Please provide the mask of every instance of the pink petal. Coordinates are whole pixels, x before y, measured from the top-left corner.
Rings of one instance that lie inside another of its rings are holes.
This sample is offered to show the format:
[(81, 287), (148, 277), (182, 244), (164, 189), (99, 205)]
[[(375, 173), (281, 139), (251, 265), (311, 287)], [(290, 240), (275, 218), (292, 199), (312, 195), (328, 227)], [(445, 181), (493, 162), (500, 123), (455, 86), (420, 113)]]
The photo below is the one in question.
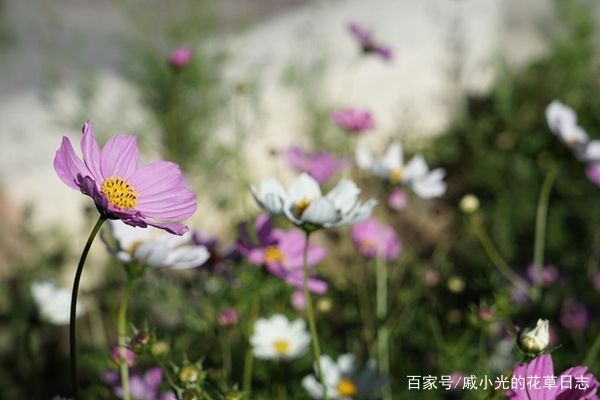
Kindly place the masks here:
[(117, 134), (107, 142), (101, 152), (101, 170), (103, 177), (108, 178), (118, 176), (127, 179), (131, 177), (137, 170), (139, 159), (139, 152), (137, 144), (137, 138), (132, 135)]
[(170, 191), (175, 186), (179, 185), (183, 179), (181, 171), (177, 165), (171, 162), (165, 161), (157, 161), (146, 165), (137, 170), (134, 175), (129, 178), (129, 181), (139, 193), (143, 192), (147, 195), (152, 195)]
[(189, 231), (189, 229), (186, 225), (174, 223), (162, 223), (154, 222), (146, 220), (147, 224), (151, 226), (153, 226), (160, 229), (163, 229), (173, 234), (181, 236)]
[(143, 193), (140, 193), (140, 200), (135, 209), (145, 215), (154, 218), (174, 221), (188, 219), (195, 211), (197, 206), (195, 193), (192, 192), (184, 187), (180, 187), (172, 196), (159, 201), (152, 201), (152, 198), (145, 197)]
[(93, 124), (89, 121), (87, 121), (82, 128), (83, 136), (81, 142), (81, 149), (84, 163), (91, 173), (96, 182), (102, 182), (104, 179), (101, 168), (101, 155), (99, 147), (94, 135), (94, 131)]
[(78, 175), (84, 177), (92, 174), (90, 172), (84, 164), (77, 156), (74, 151), (70, 141), (67, 137), (63, 137), (60, 148), (57, 150), (54, 161), (54, 167), (57, 174), (62, 181), (73, 189), (79, 190), (80, 188), (78, 184)]

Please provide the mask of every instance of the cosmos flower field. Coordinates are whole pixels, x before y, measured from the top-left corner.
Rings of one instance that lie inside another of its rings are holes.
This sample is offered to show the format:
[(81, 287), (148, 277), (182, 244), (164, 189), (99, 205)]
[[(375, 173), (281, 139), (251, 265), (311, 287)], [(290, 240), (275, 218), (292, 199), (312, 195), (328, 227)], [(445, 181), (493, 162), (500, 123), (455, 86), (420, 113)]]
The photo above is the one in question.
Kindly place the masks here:
[[(64, 196), (83, 196), (87, 202), (86, 221), (88, 235), (82, 249), (39, 247), (39, 259), (22, 267), (24, 273), (1, 285), (13, 288), (14, 297), (3, 318), (11, 333), (3, 340), (13, 344), (2, 365), (13, 366), (0, 374), (0, 398), (168, 400), (267, 399), (443, 399), (592, 400), (600, 397), (600, 114), (597, 34), (585, 12), (565, 21), (564, 34), (551, 40), (548, 54), (519, 71), (510, 71), (485, 95), (466, 97), (450, 127), (436, 138), (415, 144), (403, 135), (378, 129), (378, 112), (359, 104), (334, 104), (325, 110), (328, 138), (320, 142), (302, 132), (293, 145), (273, 151), (276, 160), (269, 176), (252, 177), (252, 161), (231, 150), (232, 163), (218, 164), (227, 179), (199, 161), (210, 153), (187, 123), (189, 92), (196, 87), (202, 56), (193, 47), (175, 46), (171, 52), (153, 55), (157, 70), (164, 75), (152, 96), (170, 98), (169, 107), (152, 109), (161, 125), (161, 152), (152, 159), (143, 153), (146, 136), (103, 131), (92, 121), (80, 120), (81, 129), (67, 132), (76, 142), (56, 131), (53, 168), (64, 187)], [(340, 27), (354, 44), (359, 63), (370, 59), (389, 66), (397, 56), (385, 37), (356, 20)], [(216, 191), (228, 187), (218, 226), (200, 229), (192, 223), (215, 209), (198, 200), (202, 192)], [(104, 275), (94, 286), (80, 286), (80, 281), (100, 269)], [(71, 285), (61, 281), (57, 265), (63, 265)], [(274, 166), (285, 165), (285, 174)]]

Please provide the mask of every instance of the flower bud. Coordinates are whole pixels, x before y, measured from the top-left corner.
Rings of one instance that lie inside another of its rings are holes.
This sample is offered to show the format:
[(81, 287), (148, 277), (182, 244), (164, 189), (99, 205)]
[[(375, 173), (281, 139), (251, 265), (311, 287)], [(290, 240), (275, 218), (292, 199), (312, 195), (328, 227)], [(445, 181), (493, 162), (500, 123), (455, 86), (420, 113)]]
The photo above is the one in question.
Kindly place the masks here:
[(466, 214), (472, 214), (478, 210), (480, 204), (479, 200), (475, 195), (471, 194), (466, 194), (461, 200), (459, 204), (459, 207), (462, 212)]
[(136, 353), (142, 353), (147, 347), (150, 342), (150, 336), (147, 332), (141, 331), (133, 337), (130, 341), (130, 346), (132, 350)]
[(331, 311), (333, 307), (333, 303), (329, 297), (322, 297), (324, 298), (320, 298), (317, 302), (317, 310), (322, 313), (327, 313)]
[(186, 383), (192, 383), (197, 381), (198, 377), (198, 372), (195, 366), (190, 364), (188, 364), (181, 368), (179, 372), (178, 376), (181, 382)]
[(157, 357), (163, 356), (169, 353), (170, 349), (168, 343), (167, 343), (163, 341), (157, 341), (152, 345), (151, 350), (152, 355), (153, 355)]
[(135, 360), (135, 356), (133, 352), (128, 348), (123, 348), (116, 346), (111, 353), (111, 357), (116, 366), (119, 367), (124, 363), (129, 367), (133, 366)]
[(235, 309), (233, 308), (227, 308), (220, 313), (218, 317), (218, 324), (221, 326), (225, 327), (234, 326), (238, 323), (239, 319), (239, 317)]
[(550, 340), (549, 333), (549, 321), (547, 320), (538, 319), (535, 329), (525, 329), (520, 333), (518, 342), (519, 346), (524, 352), (536, 354), (540, 353), (547, 348)]

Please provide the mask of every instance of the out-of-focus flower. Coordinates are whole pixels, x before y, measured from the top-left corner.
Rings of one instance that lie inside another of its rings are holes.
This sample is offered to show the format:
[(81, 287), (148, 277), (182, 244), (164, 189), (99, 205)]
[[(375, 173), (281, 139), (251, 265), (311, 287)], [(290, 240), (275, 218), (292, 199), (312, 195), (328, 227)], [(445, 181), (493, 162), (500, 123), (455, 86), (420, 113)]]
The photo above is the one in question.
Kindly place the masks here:
[(511, 292), (511, 298), (516, 304), (520, 305), (524, 304), (530, 300), (529, 295), (523, 289), (523, 288), (517, 286), (513, 286)]
[(225, 262), (238, 259), (240, 256), (236, 245), (224, 246), (217, 237), (206, 234), (197, 230), (193, 233), (193, 241), (196, 245), (205, 247), (209, 253), (209, 258), (200, 266), (216, 272), (225, 272)]
[(296, 310), (301, 311), (305, 310), (306, 308), (306, 297), (303, 290), (296, 290), (292, 293), (291, 297), (291, 301), (292, 305)]
[(520, 333), (518, 342), (521, 349), (528, 354), (538, 354), (547, 349), (550, 340), (549, 329), (549, 321), (547, 320), (538, 319), (536, 326), (534, 329), (529, 328), (525, 329)]
[(381, 223), (375, 218), (370, 218), (366, 220), (354, 225), (351, 230), (351, 237), (353, 242), (361, 256), (367, 259), (374, 259), (380, 255), (388, 261), (396, 260), (402, 252), (402, 245), (394, 229), (389, 225)]
[(357, 371), (355, 365), (355, 358), (353, 354), (343, 354), (335, 361), (327, 355), (321, 356), (320, 361), (323, 377), (324, 388), (314, 375), (305, 376), (301, 384), (313, 399), (321, 399), (325, 397), (326, 392), (329, 399), (336, 400), (351, 400), (357, 398), (370, 398), (380, 390), (384, 382), (377, 378), (377, 366), (374, 360), (369, 361), (366, 368), (362, 371)]
[(373, 115), (368, 111), (359, 109), (352, 107), (346, 107), (346, 108), (339, 110), (333, 112), (331, 116), (333, 122), (341, 128), (349, 133), (356, 134), (360, 134), (375, 128)]
[(438, 271), (436, 269), (432, 268), (427, 268), (424, 273), (423, 279), (426, 286), (430, 287), (434, 287), (435, 286), (439, 283), (440, 279), (440, 275)]
[(221, 326), (225, 327), (237, 325), (239, 318), (237, 311), (233, 308), (227, 308), (220, 313), (218, 317), (218, 324)]
[(553, 133), (572, 150), (579, 159), (584, 162), (600, 162), (600, 140), (591, 140), (585, 130), (577, 124), (577, 113), (570, 107), (557, 100), (553, 100), (546, 108), (546, 118), (548, 125)]
[(459, 204), (459, 207), (462, 212), (466, 214), (471, 214), (475, 212), (479, 209), (480, 204), (479, 200), (475, 195), (471, 194), (466, 194), (468, 195), (463, 196)]
[(348, 167), (350, 163), (348, 159), (339, 159), (327, 152), (321, 151), (309, 153), (297, 146), (292, 146), (284, 151), (283, 153), (291, 167), (299, 173), (305, 172), (315, 179), (318, 183), (322, 184), (327, 182), (335, 175), (342, 170)]
[(373, 54), (377, 55), (386, 61), (390, 61), (393, 56), (391, 48), (380, 43), (375, 40), (371, 32), (356, 23), (348, 23), (348, 30), (358, 43), (365, 54)]
[(591, 163), (587, 165), (586, 170), (586, 175), (589, 181), (595, 184), (596, 186), (600, 187), (600, 162), (594, 162), (596, 163)]
[(463, 372), (457, 371), (453, 371), (448, 377), (446, 381), (441, 382), (441, 387), (446, 390), (455, 391), (459, 391), (463, 390), (465, 377), (468, 376)]
[(464, 291), (466, 286), (465, 282), (463, 278), (459, 276), (453, 276), (449, 278), (447, 282), (447, 286), (450, 291), (454, 293), (460, 293)]
[(187, 364), (182, 367), (179, 371), (178, 376), (179, 380), (185, 384), (192, 383), (196, 382), (198, 380), (199, 376), (198, 370), (195, 365), (191, 364)]
[(599, 292), (600, 290), (600, 272), (596, 272), (593, 277), (593, 283), (595, 287)]
[(562, 325), (567, 329), (574, 331), (582, 331), (589, 325), (589, 314), (587, 309), (583, 303), (573, 298), (566, 300), (561, 309), (560, 320)]
[(430, 171), (422, 155), (418, 154), (413, 157), (408, 163), (404, 164), (404, 157), (402, 145), (396, 141), (391, 143), (383, 157), (375, 159), (365, 147), (358, 147), (356, 151), (356, 163), (359, 168), (369, 172), (380, 178), (388, 181), (393, 185), (397, 185), (401, 184), (409, 188), (419, 196), (426, 199), (438, 197), (442, 196), (445, 192), (447, 187), (444, 181), (445, 173), (444, 169), (438, 168)]
[(354, 182), (346, 179), (341, 180), (330, 192), (323, 196), (318, 183), (306, 173), (302, 173), (292, 182), (287, 192), (280, 182), (274, 179), (263, 181), (260, 188), (260, 195), (255, 187), (251, 186), (252, 193), (259, 206), (272, 215), (284, 215), (293, 223), (306, 231), (313, 231), (319, 229), (357, 223), (369, 217), (373, 208), (377, 203), (373, 198), (364, 203), (357, 201), (360, 191)]
[(310, 336), (306, 329), (306, 323), (301, 318), (291, 322), (283, 315), (277, 314), (268, 319), (260, 318), (256, 321), (250, 341), (253, 347), (253, 352), (255, 357), (263, 359), (289, 360), (298, 358), (305, 354), (308, 348), (310, 341)]
[[(547, 265), (542, 267), (541, 272), (541, 286), (546, 287), (551, 286), (558, 281), (560, 274), (558, 269), (553, 265)], [(535, 278), (535, 265), (532, 263), (527, 266), (527, 276), (531, 283)]]
[(188, 232), (181, 236), (174, 235), (159, 229), (150, 227), (143, 229), (127, 225), (117, 220), (110, 220), (109, 226), (113, 236), (119, 245), (114, 253), (116, 258), (123, 262), (128, 263), (136, 261), (152, 267), (161, 268), (184, 269), (193, 268), (204, 264), (210, 256), (208, 249), (204, 246), (192, 244), (192, 233)]
[(187, 47), (181, 47), (172, 51), (169, 58), (169, 62), (172, 67), (176, 69), (180, 69), (185, 67), (189, 64), (193, 57), (193, 53), (191, 49)]
[(117, 367), (124, 363), (129, 367), (133, 367), (135, 360), (135, 355), (133, 351), (128, 348), (124, 348), (124, 357), (122, 353), (122, 348), (116, 345), (111, 352), (111, 358)]
[[(70, 316), (70, 310), (71, 294), (67, 289), (56, 286), (53, 282), (47, 281), (32, 283), (31, 288), (32, 296), (39, 310), (41, 317), (49, 323), (57, 325), (64, 325), (69, 324)], [(85, 311), (85, 305), (79, 305), (76, 312), (77, 317), (81, 316)]]
[(70, 187), (92, 197), (99, 212), (110, 219), (120, 219), (128, 225), (143, 227), (150, 225), (180, 235), (189, 230), (185, 225), (177, 223), (190, 217), (196, 210), (196, 195), (185, 186), (181, 170), (176, 164), (165, 161), (158, 161), (139, 167), (139, 152), (136, 136), (118, 134), (109, 140), (101, 151), (94, 136), (92, 123), (88, 121), (84, 125), (82, 130), (81, 151), (83, 155), (83, 161), (76, 155), (69, 139), (64, 137), (54, 160), (54, 168), (60, 179)]
[[(132, 400), (176, 400), (175, 395), (171, 392), (161, 392), (161, 387), (163, 376), (162, 370), (158, 367), (154, 367), (149, 369), (146, 373), (142, 375), (134, 372), (130, 374), (129, 383), (129, 389)], [(120, 398), (123, 398), (123, 389), (121, 385), (119, 373), (115, 371), (109, 371), (104, 374), (105, 378), (112, 388), (115, 395)]]
[[(590, 371), (584, 366), (578, 366), (570, 368), (565, 371), (558, 377), (555, 376), (552, 358), (550, 354), (544, 354), (537, 357), (528, 363), (523, 363), (518, 365), (513, 372), (512, 379), (513, 382), (525, 382), (522, 384), (512, 385), (511, 389), (505, 392), (508, 399), (552, 400), (569, 399), (575, 400), (598, 399), (596, 395), (599, 383)], [(527, 382), (531, 382), (538, 378), (543, 380), (546, 377), (555, 377), (553, 385), (535, 385), (527, 384)], [(573, 384), (566, 384), (563, 382), (570, 382)]]
[[(262, 214), (257, 217), (254, 226), (257, 243), (252, 243), (247, 234), (245, 225), (241, 226), (237, 244), (239, 252), (255, 265), (264, 266), (269, 273), (282, 279), (287, 283), (299, 289), (304, 289), (303, 276), (303, 262), (305, 239), (303, 232), (298, 229), (283, 230), (274, 228), (268, 214)], [(327, 292), (327, 283), (314, 278), (315, 271), (314, 266), (323, 260), (326, 255), (325, 249), (309, 242), (307, 257), (307, 266), (309, 270), (308, 288), (312, 293), (321, 294)]]
[(388, 203), (387, 201), (389, 207), (394, 210), (398, 210), (402, 209), (407, 206), (408, 200), (408, 196), (406, 191), (401, 187), (395, 187), (392, 191), (388, 197)]

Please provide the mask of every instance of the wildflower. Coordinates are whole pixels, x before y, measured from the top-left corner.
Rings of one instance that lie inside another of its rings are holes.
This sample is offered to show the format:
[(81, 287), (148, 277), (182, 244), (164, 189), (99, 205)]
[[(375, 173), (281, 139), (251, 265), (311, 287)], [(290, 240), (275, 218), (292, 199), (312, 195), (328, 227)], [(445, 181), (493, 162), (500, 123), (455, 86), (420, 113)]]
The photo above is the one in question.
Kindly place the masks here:
[(323, 196), (318, 183), (306, 173), (301, 173), (291, 184), (287, 192), (278, 180), (272, 179), (261, 182), (260, 195), (254, 186), (251, 187), (252, 194), (261, 208), (273, 215), (284, 215), (292, 222), (306, 231), (313, 231), (317, 229), (344, 225), (356, 223), (368, 218), (376, 203), (375, 199), (371, 199), (364, 203), (357, 202), (360, 191), (354, 182), (346, 179), (341, 180), (329, 193)]
[(376, 218), (370, 218), (353, 226), (351, 230), (351, 237), (354, 244), (361, 256), (367, 259), (374, 259), (380, 255), (388, 261), (396, 260), (402, 252), (402, 245), (395, 231), (391, 226), (381, 223)]
[(268, 319), (260, 318), (255, 322), (253, 333), (250, 339), (255, 357), (265, 359), (289, 360), (298, 358), (305, 354), (308, 348), (310, 341), (310, 336), (307, 331), (305, 322), (300, 319), (291, 322), (283, 315), (277, 314)]
[(238, 314), (234, 308), (227, 308), (220, 313), (217, 319), (219, 325), (225, 327), (234, 326), (238, 324), (239, 318)]
[(408, 163), (404, 164), (404, 156), (402, 146), (399, 142), (394, 141), (389, 146), (384, 156), (378, 159), (374, 159), (370, 152), (365, 148), (359, 147), (356, 151), (356, 162), (358, 167), (373, 174), (395, 186), (401, 184), (409, 188), (419, 196), (426, 199), (438, 197), (442, 196), (446, 190), (446, 184), (443, 180), (445, 175), (445, 170), (438, 168), (430, 171), (422, 155), (418, 154), (413, 157)]
[(367, 30), (363, 27), (355, 23), (348, 23), (348, 29), (351, 34), (355, 39), (361, 47), (361, 50), (366, 54), (373, 54), (377, 55), (386, 61), (390, 61), (393, 56), (391, 48), (387, 46), (381, 44), (376, 41), (373, 37), (372, 33)]
[(133, 367), (135, 360), (135, 354), (129, 348), (125, 348), (124, 357), (122, 354), (122, 347), (115, 346), (112, 351), (111, 358), (115, 365), (118, 367), (124, 362), (128, 367)]
[[(508, 399), (554, 400), (565, 399), (581, 400), (590, 399), (597, 399), (596, 394), (599, 384), (591, 372), (584, 366), (578, 366), (570, 368), (563, 372), (560, 376), (555, 377), (552, 357), (548, 354), (544, 354), (537, 357), (528, 363), (524, 363), (517, 365), (513, 372), (512, 382), (524, 381), (526, 383), (522, 385), (513, 385), (511, 389), (505, 392)], [(556, 383), (548, 385), (544, 384), (538, 385), (526, 384), (532, 381), (536, 377), (543, 380), (546, 377), (554, 377)], [(565, 384), (565, 382), (572, 382), (572, 384)]]
[(209, 258), (199, 267), (207, 268), (212, 271), (226, 273), (225, 264), (226, 261), (238, 259), (239, 253), (235, 245), (227, 247), (223, 246), (219, 239), (217, 237), (206, 234), (196, 230), (193, 235), (193, 241), (196, 245), (205, 247), (209, 253)]
[(192, 58), (193, 54), (192, 50), (187, 47), (181, 47), (172, 51), (169, 58), (169, 62), (172, 67), (176, 69), (180, 69), (186, 67), (190, 62)]
[(306, 297), (303, 290), (298, 289), (293, 292), (291, 296), (291, 302), (295, 310), (302, 311), (306, 309)]
[(143, 227), (150, 225), (180, 235), (186, 232), (189, 228), (177, 222), (186, 219), (192, 215), (196, 209), (196, 195), (185, 187), (181, 171), (177, 165), (166, 161), (159, 161), (138, 167), (139, 153), (136, 136), (118, 134), (109, 140), (101, 151), (94, 137), (93, 126), (88, 120), (83, 127), (83, 136), (81, 142), (83, 161), (77, 157), (68, 138), (64, 137), (54, 160), (54, 167), (61, 180), (70, 187), (92, 197), (100, 213), (110, 219), (120, 219), (128, 225)]
[(466, 214), (472, 214), (478, 210), (480, 204), (479, 200), (475, 195), (471, 194), (466, 194), (461, 200), (459, 204), (459, 207), (462, 212)]
[(310, 153), (306, 152), (297, 146), (292, 146), (284, 151), (283, 153), (291, 167), (298, 172), (305, 172), (312, 177), (319, 183), (322, 184), (330, 180), (336, 174), (340, 171), (348, 167), (349, 163), (347, 159), (339, 159), (327, 152), (323, 151), (314, 152)]
[[(550, 286), (557, 282), (559, 278), (560, 274), (558, 269), (553, 265), (547, 265), (542, 267), (541, 272), (541, 286), (546, 287)], [(530, 281), (533, 282), (535, 277), (535, 265), (532, 263), (527, 266), (527, 276)]]
[(586, 175), (589, 181), (596, 185), (596, 186), (600, 187), (600, 162), (593, 162), (595, 163), (590, 163), (586, 168)]
[[(238, 249), (240, 253), (247, 257), (249, 261), (256, 265), (264, 266), (269, 273), (284, 280), (289, 284), (299, 289), (303, 289), (304, 233), (298, 229), (283, 230), (273, 228), (268, 214), (262, 214), (257, 217), (254, 227), (258, 244), (252, 244), (242, 226), (238, 242)], [(326, 252), (322, 247), (310, 243), (307, 254), (307, 265), (310, 270), (308, 284), (309, 290), (314, 293), (321, 294), (327, 292), (327, 283), (314, 278), (314, 266), (325, 258)]]
[(560, 320), (562, 325), (567, 329), (574, 331), (582, 331), (589, 325), (589, 314), (587, 309), (584, 304), (573, 298), (566, 300), (561, 309)]
[(352, 107), (346, 107), (346, 108), (333, 112), (331, 116), (332, 120), (336, 124), (342, 129), (352, 134), (360, 134), (370, 130), (373, 130), (375, 126), (372, 114), (368, 111), (359, 109)]
[(335, 363), (329, 356), (325, 355), (321, 356), (320, 362), (324, 378), (325, 389), (319, 382), (314, 375), (306, 376), (302, 381), (302, 385), (313, 399), (321, 399), (325, 397), (325, 390), (329, 399), (336, 400), (350, 400), (356, 398), (369, 398), (381, 389), (383, 382), (375, 377), (377, 368), (376, 363), (372, 360), (369, 361), (365, 370), (357, 372), (355, 366), (355, 357), (351, 354), (342, 354)]
[(518, 344), (523, 351), (529, 354), (537, 354), (542, 352), (547, 349), (550, 340), (549, 329), (549, 321), (547, 320), (538, 319), (535, 329), (524, 329), (519, 335)]
[[(163, 379), (163, 373), (160, 367), (152, 367), (144, 374), (134, 373), (130, 376), (129, 385), (129, 389), (132, 400), (176, 400), (175, 395), (171, 392), (161, 392), (161, 387)], [(118, 373), (114, 371), (109, 371), (104, 374), (106, 380), (112, 388), (114, 394), (119, 398), (123, 398), (123, 389), (120, 383), (120, 378)]]
[(387, 200), (388, 207), (393, 210), (398, 210), (402, 209), (406, 206), (408, 202), (408, 198), (407, 193), (404, 189), (400, 187), (395, 187), (392, 191), (388, 197), (388, 202)]
[[(49, 281), (32, 283), (31, 288), (32, 296), (39, 310), (41, 317), (48, 322), (55, 325), (65, 325), (69, 323), (70, 313), (70, 303), (71, 299), (69, 290), (57, 286), (53, 283)], [(81, 305), (77, 310), (77, 317), (81, 316), (85, 311), (85, 306)]]
[(145, 229), (130, 226), (116, 220), (110, 220), (109, 226), (114, 238), (118, 243), (118, 248), (114, 252), (116, 258), (125, 263), (136, 261), (155, 268), (163, 268), (184, 269), (197, 267), (205, 263), (211, 255), (205, 246), (192, 244), (192, 232), (187, 232), (181, 236), (177, 236), (156, 228), (149, 227)]

